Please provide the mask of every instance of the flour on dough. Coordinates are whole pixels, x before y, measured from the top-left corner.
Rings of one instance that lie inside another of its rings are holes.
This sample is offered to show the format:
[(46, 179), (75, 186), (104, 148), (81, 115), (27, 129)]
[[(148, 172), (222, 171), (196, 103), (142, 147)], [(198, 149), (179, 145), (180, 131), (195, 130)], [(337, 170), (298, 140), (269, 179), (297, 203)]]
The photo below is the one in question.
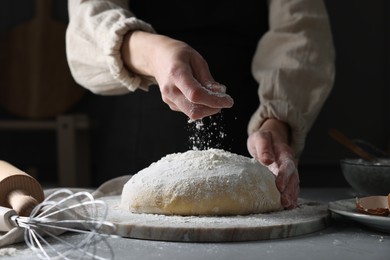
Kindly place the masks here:
[(281, 209), (280, 194), (275, 185), (275, 176), (266, 168), (253, 159), (218, 149), (211, 149), (207, 150), (192, 150), (182, 153), (169, 154), (136, 174), (124, 185), (121, 198), (121, 207), (135, 213), (146, 213), (170, 215), (243, 215), (276, 211)]

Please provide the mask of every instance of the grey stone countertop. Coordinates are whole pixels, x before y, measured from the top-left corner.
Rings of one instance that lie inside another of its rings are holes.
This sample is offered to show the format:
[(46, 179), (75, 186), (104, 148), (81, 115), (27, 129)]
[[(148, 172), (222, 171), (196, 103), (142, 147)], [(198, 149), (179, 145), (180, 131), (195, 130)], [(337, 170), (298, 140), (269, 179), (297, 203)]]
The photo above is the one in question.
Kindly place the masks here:
[[(215, 260), (228, 260), (273, 259), (271, 260), (286, 259), (292, 260), (297, 259), (332, 260), (341, 259), (345, 260), (390, 259), (390, 233), (383, 233), (362, 225), (352, 220), (333, 213), (329, 227), (315, 233), (283, 239), (268, 240), (245, 242), (213, 243), (196, 243), (152, 241), (124, 238), (109, 238), (108, 241), (114, 252), (114, 259), (171, 260), (177, 259), (184, 260), (206, 259)], [(332, 201), (354, 198), (355, 194), (350, 189), (340, 188), (303, 188), (301, 192), (301, 198), (308, 199), (325, 203)], [(4, 251), (0, 259), (39, 259), (25, 244), (21, 243), (1, 250), (8, 250), (8, 253)], [(71, 239), (78, 239), (77, 234)]]

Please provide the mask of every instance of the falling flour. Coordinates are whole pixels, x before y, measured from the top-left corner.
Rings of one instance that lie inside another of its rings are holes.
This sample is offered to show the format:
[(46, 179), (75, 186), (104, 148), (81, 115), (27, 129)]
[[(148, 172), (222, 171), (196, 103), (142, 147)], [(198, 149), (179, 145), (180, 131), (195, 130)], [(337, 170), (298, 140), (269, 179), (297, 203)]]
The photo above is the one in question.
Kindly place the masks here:
[[(188, 119), (188, 129), (190, 133), (189, 140), (189, 149), (196, 150), (205, 150), (215, 148), (223, 149), (227, 150), (227, 148), (223, 146), (223, 141), (226, 136), (224, 129), (223, 120), (223, 116), (222, 111), (219, 113), (202, 119), (196, 120)], [(222, 84), (215, 82), (209, 82), (204, 85), (204, 89), (211, 95), (222, 97), (227, 97), (226, 90), (226, 86)]]
[(189, 133), (189, 149), (196, 150), (205, 150), (213, 148), (222, 149), (223, 147), (223, 143), (227, 135), (224, 129), (223, 118), (223, 112), (203, 119), (195, 120), (188, 120), (187, 128)]

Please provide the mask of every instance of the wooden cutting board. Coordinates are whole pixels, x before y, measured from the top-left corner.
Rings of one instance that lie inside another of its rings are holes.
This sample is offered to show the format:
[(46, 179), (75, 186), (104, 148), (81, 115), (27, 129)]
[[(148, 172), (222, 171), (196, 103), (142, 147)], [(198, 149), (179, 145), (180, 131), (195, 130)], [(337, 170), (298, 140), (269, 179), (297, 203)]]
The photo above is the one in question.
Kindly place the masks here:
[(171, 241), (190, 242), (215, 242), (248, 241), (274, 239), (292, 237), (310, 233), (321, 230), (328, 226), (330, 215), (328, 209), (328, 205), (304, 200), (299, 200), (299, 207), (293, 210), (284, 211), (265, 214), (257, 214), (245, 216), (213, 217), (207, 217), (191, 216), (187, 217), (146, 214), (136, 214), (123, 210), (119, 206), (120, 200), (120, 196), (111, 196), (109, 197), (103, 197), (98, 199), (105, 201), (109, 208), (106, 220), (111, 222), (117, 226), (116, 235), (133, 238), (141, 239)]
[(67, 64), (65, 50), (65, 40), (66, 24), (52, 18), (52, 4), (53, 0), (35, 0), (35, 10), (33, 19), (27, 22), (21, 24), (11, 29), (2, 39), (0, 43), (1, 70), (0, 71), (0, 104), (9, 111), (14, 114), (19, 116), (31, 118), (41, 118), (50, 117), (66, 111), (78, 101), (79, 101), (85, 91), (82, 87), (76, 84), (71, 75)]

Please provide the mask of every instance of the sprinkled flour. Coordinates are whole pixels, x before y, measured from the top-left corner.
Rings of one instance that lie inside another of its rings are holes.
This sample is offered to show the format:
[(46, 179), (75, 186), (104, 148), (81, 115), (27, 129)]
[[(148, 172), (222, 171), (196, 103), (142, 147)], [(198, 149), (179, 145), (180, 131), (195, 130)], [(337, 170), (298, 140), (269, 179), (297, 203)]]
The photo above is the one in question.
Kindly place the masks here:
[(266, 168), (253, 159), (218, 149), (209, 149), (204, 151), (191, 150), (184, 153), (169, 154), (136, 174), (125, 184), (122, 194), (122, 204), (123, 208), (140, 213), (154, 213), (170, 215), (238, 215), (273, 211), (281, 209), (280, 194), (276, 187), (274, 175)]
[(298, 201), (298, 207), (292, 210), (287, 210), (279, 211), (263, 214), (252, 214), (243, 216), (239, 215), (231, 216), (169, 216), (158, 214), (145, 214), (133, 213), (124, 209), (119, 205), (120, 201), (120, 196), (102, 198), (109, 207), (107, 220), (113, 223), (117, 226), (116, 234), (126, 237), (171, 241), (196, 241), (209, 242), (232, 241), (240, 241), (282, 238), (305, 234), (320, 230), (328, 225), (329, 212), (328, 205), (300, 199)]
[(224, 130), (223, 117), (223, 112), (203, 119), (195, 120), (189, 120), (187, 128), (189, 132), (189, 148), (193, 150), (206, 150), (212, 148), (216, 148), (221, 149), (223, 145), (223, 142), (227, 135)]
[(17, 252), (17, 249), (15, 248), (1, 248), (0, 251), (0, 256), (15, 256)]
[[(222, 111), (220, 113), (201, 119), (197, 120), (193, 120), (189, 119), (188, 124), (188, 129), (190, 133), (189, 140), (189, 148), (193, 150), (206, 150), (212, 148), (227, 149), (227, 147), (223, 147), (223, 141), (226, 136), (224, 129), (223, 120), (223, 116)], [(226, 93), (226, 86), (223, 85), (216, 82), (210, 82), (203, 85), (210, 95), (220, 96), (218, 97), (228, 96)]]

